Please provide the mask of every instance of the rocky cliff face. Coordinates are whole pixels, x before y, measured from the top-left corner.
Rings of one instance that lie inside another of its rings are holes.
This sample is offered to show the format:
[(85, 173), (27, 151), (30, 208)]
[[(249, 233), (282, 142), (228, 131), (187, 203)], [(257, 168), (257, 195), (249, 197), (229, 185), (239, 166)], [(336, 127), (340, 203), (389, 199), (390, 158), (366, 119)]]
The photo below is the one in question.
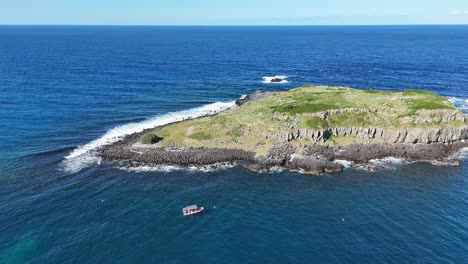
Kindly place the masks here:
[(289, 142), (300, 139), (308, 139), (314, 142), (326, 142), (331, 135), (342, 136), (355, 136), (364, 140), (375, 140), (386, 143), (404, 143), (413, 144), (420, 143), (424, 144), (435, 143), (450, 143), (468, 138), (468, 126), (466, 125), (461, 127), (437, 128), (428, 128), (400, 129), (362, 128), (358, 127), (344, 128), (329, 128), (317, 131), (305, 129), (299, 129), (291, 131), (287, 133), (277, 134), (277, 138), (280, 140)]
[[(400, 120), (402, 123), (425, 124), (440, 124), (442, 127), (426, 127), (404, 128), (399, 129), (395, 128), (363, 127), (332, 127), (316, 130), (297, 128), (297, 121), (291, 126), (289, 132), (278, 133), (272, 137), (284, 142), (290, 142), (295, 140), (306, 139), (316, 142), (326, 142), (332, 135), (339, 136), (353, 136), (365, 140), (373, 140), (385, 143), (401, 143), (414, 144), (419, 143), (423, 144), (436, 143), (450, 143), (468, 138), (468, 126), (465, 115), (459, 111), (449, 110), (419, 110), (414, 117), (405, 117)], [(357, 113), (370, 112), (376, 112), (376, 110), (350, 109), (341, 109), (337, 110), (330, 110), (307, 115), (321, 118), (326, 121), (328, 117), (353, 112)], [(447, 125), (454, 122), (453, 126)], [(458, 127), (454, 124), (458, 122)]]
[(457, 121), (461, 122), (465, 122), (466, 118), (464, 114), (460, 111), (448, 110), (420, 110), (416, 112), (416, 117), (406, 117), (402, 119), (402, 123), (413, 123), (417, 124), (434, 123), (451, 123)]
[(458, 166), (459, 162), (448, 158), (464, 147), (468, 147), (468, 142), (457, 141), (451, 144), (391, 144), (382, 143), (362, 144), (352, 144), (348, 146), (329, 146), (318, 143), (314, 143), (306, 146), (302, 152), (298, 152), (289, 143), (284, 143), (274, 146), (267, 157), (262, 157), (255, 163), (246, 165), (248, 168), (259, 172), (266, 172), (272, 167), (278, 167), (285, 168), (291, 171), (300, 171), (306, 174), (336, 173), (342, 171), (343, 167), (338, 160), (346, 160), (355, 166), (368, 167), (370, 161), (390, 157), (400, 158), (409, 161), (429, 161), (434, 164), (438, 164), (446, 166)]
[[(242, 107), (212, 117), (186, 121), (153, 128), (127, 136), (118, 142), (103, 147), (98, 151), (103, 161), (125, 167), (166, 165), (189, 166), (209, 166), (213, 164), (228, 164), (239, 163), (255, 171), (266, 172), (276, 167), (309, 174), (335, 173), (343, 170), (343, 159), (355, 166), (372, 168), (373, 159), (394, 157), (409, 161), (436, 162), (441, 165), (449, 166), (458, 165), (453, 155), (468, 145), (468, 125), (465, 115), (454, 107), (445, 99), (429, 93), (418, 91), (411, 91), (403, 93), (374, 92), (370, 93), (350, 88), (314, 87), (302, 87), (289, 92), (258, 92), (244, 96), (235, 103)], [(140, 138), (147, 133), (159, 133), (168, 144), (152, 145), (140, 144)], [(202, 139), (190, 137), (195, 129), (208, 136)], [(322, 144), (332, 138), (334, 144)], [(429, 108), (439, 110), (420, 110)], [(252, 102), (261, 99), (259, 103)]]

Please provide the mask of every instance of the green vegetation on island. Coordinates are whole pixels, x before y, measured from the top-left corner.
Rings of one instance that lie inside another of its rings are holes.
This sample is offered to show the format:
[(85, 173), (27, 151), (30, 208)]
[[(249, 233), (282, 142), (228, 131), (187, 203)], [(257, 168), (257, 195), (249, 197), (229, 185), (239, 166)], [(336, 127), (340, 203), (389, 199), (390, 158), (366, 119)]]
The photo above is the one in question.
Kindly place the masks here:
[(146, 133), (148, 134), (144, 134), (140, 139), (140, 142), (143, 144), (154, 144), (163, 139), (159, 137), (156, 134), (152, 133)]
[[(418, 90), (410, 90), (403, 92), (391, 92), (375, 90), (361, 90), (342, 87), (306, 86), (283, 92), (278, 92), (215, 115), (186, 121), (170, 125), (142, 137), (141, 143), (149, 142), (158, 147), (168, 148), (172, 146), (179, 148), (199, 147), (241, 149), (248, 151), (253, 151), (259, 155), (264, 155), (276, 144), (282, 140), (286, 140), (299, 147), (307, 143), (307, 138), (301, 136), (306, 133), (309, 138), (322, 138), (322, 142), (328, 144), (349, 144), (355, 142), (376, 142), (381, 139), (374, 137), (369, 138), (350, 133), (336, 134), (332, 131), (355, 131), (359, 128), (365, 129), (376, 128), (388, 130), (416, 129), (431, 129), (449, 127), (461, 127), (467, 124), (464, 115), (445, 98), (432, 93)], [(287, 138), (290, 134), (295, 135), (293, 140)], [(323, 136), (324, 130), (328, 133), (327, 138)], [(319, 132), (317, 137), (314, 131)]]

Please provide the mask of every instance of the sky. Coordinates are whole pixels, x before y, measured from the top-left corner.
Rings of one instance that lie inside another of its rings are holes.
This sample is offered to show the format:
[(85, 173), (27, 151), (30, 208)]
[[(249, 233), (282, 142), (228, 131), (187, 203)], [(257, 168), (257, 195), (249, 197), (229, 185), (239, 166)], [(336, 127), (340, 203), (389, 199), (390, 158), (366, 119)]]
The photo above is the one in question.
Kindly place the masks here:
[(232, 1), (212, 0), (39, 0), (0, 0), (0, 24), (7, 25), (49, 25), (53, 24), (64, 25), (370, 25), (393, 24), (468, 24), (468, 0), (291, 0), (276, 1), (272, 0), (238, 0)]

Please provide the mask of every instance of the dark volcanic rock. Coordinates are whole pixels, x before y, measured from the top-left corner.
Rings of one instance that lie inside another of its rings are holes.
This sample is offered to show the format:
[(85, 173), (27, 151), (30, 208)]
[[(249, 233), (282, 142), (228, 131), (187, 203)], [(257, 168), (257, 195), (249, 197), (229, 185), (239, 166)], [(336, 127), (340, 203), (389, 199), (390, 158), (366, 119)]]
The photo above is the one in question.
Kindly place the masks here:
[[(159, 130), (162, 126), (129, 135), (117, 142), (103, 147), (98, 151), (103, 161), (129, 167), (140, 166), (174, 165), (183, 166), (203, 166), (221, 163), (230, 163), (241, 162), (249, 169), (260, 172), (267, 172), (273, 167), (279, 167), (288, 169), (292, 171), (300, 171), (306, 174), (334, 173), (343, 171), (343, 166), (335, 162), (335, 160), (347, 160), (359, 164), (368, 164), (371, 159), (382, 159), (388, 157), (394, 157), (404, 159), (408, 161), (436, 161), (442, 164), (448, 164), (446, 159), (461, 149), (468, 146), (468, 142), (463, 140), (458, 141), (448, 144), (439, 143), (423, 144), (395, 143), (354, 144), (348, 146), (331, 146), (315, 143), (305, 147), (303, 153), (296, 153), (296, 148), (289, 143), (283, 142), (274, 146), (265, 157), (255, 157), (255, 153), (238, 149), (208, 148), (185, 148), (181, 149), (176, 146), (171, 149), (157, 148), (153, 146), (139, 144), (140, 137), (146, 133)], [(273, 94), (273, 92), (257, 92), (241, 99), (236, 103), (241, 104)]]
[(315, 143), (315, 144), (306, 147), (304, 150), (303, 154), (307, 156), (312, 156), (318, 159), (324, 160), (331, 161), (335, 160), (335, 152), (336, 152), (338, 148), (325, 145), (323, 145)]
[(388, 157), (393, 157), (405, 159), (411, 161), (443, 160), (452, 155), (464, 147), (468, 147), (468, 144), (461, 141), (450, 144), (435, 143), (431, 144), (382, 144), (378, 143), (370, 144), (353, 144), (345, 148), (339, 149), (335, 154), (335, 158), (351, 161), (358, 163), (366, 163), (373, 159), (380, 159)]
[(276, 93), (277, 92), (260, 91), (256, 91), (256, 92), (246, 95), (243, 96), (239, 99), (235, 101), (235, 104), (239, 106), (244, 104), (250, 102), (266, 97)]
[(354, 144), (344, 147), (336, 147), (318, 144), (306, 146), (302, 154), (297, 154), (294, 147), (286, 143), (275, 145), (266, 157), (255, 158), (255, 153), (236, 149), (208, 148), (168, 149), (139, 146), (133, 146), (142, 133), (130, 135), (121, 141), (105, 147), (99, 152), (104, 162), (116, 163), (122, 166), (130, 167), (148, 165), (146, 166), (168, 165), (191, 166), (203, 166), (221, 163), (229, 163), (242, 162), (249, 169), (262, 173), (268, 172), (272, 167), (280, 167), (309, 174), (337, 173), (343, 171), (343, 166), (334, 160), (347, 160), (359, 164), (368, 164), (369, 160), (391, 157), (401, 158), (410, 161), (438, 161), (446, 165), (446, 158), (452, 155), (461, 149), (468, 146), (468, 142), (461, 141), (451, 144), (387, 144), (383, 143), (365, 144)]
[(136, 164), (153, 165), (178, 165), (182, 166), (201, 165), (210, 165), (218, 163), (244, 161), (254, 161), (254, 157), (255, 153), (236, 149), (217, 149), (199, 148), (175, 150), (157, 149), (141, 149), (137, 150), (117, 148), (106, 148), (101, 155), (105, 161), (112, 161), (116, 160), (121, 161), (130, 161)]
[(337, 163), (323, 159), (319, 159), (315, 157), (311, 156), (298, 155), (294, 155), (290, 161), (285, 165), (290, 169), (295, 170), (299, 169), (303, 171), (308, 174), (321, 174), (326, 172), (331, 173), (341, 172), (343, 170), (343, 166)]
[(282, 159), (280, 160), (288, 159), (292, 156), (291, 155), (295, 153), (295, 148), (289, 144), (287, 143), (282, 143), (274, 146), (273, 147), (269, 152), (268, 155), (269, 158), (274, 159)]
[(140, 137), (148, 132), (160, 130), (163, 126), (152, 129), (148, 129), (141, 132), (132, 134), (117, 142), (103, 147), (100, 151), (100, 155), (104, 162), (118, 163), (124, 166), (139, 166), (146, 165), (150, 166), (161, 165), (172, 165), (187, 166), (198, 165), (202, 166), (207, 165), (212, 165), (218, 163), (251, 162), (255, 161), (255, 153), (236, 149), (210, 148), (166, 149), (149, 147), (144, 145), (136, 146), (134, 144), (139, 142)]

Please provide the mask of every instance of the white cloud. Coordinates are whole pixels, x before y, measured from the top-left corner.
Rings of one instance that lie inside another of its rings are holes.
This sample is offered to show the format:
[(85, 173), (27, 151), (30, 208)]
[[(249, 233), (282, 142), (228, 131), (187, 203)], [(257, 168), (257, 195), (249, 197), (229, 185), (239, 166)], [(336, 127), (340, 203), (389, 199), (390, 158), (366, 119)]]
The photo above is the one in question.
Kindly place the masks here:
[(455, 10), (450, 13), (453, 16), (463, 16), (468, 15), (468, 10)]

